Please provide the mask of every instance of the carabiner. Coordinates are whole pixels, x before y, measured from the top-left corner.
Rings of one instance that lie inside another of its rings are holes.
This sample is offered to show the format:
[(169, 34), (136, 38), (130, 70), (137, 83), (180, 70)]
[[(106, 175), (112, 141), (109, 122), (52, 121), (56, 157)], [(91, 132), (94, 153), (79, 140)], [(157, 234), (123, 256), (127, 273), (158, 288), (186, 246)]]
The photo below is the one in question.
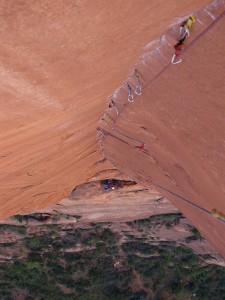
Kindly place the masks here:
[(128, 93), (128, 101), (130, 102), (134, 102), (134, 98), (132, 93), (132, 89), (130, 85), (128, 84), (130, 83), (127, 83)]
[(172, 64), (178, 64), (183, 61), (182, 60), (181, 58), (179, 61), (174, 61), (174, 60), (177, 56), (174, 54), (171, 61)]

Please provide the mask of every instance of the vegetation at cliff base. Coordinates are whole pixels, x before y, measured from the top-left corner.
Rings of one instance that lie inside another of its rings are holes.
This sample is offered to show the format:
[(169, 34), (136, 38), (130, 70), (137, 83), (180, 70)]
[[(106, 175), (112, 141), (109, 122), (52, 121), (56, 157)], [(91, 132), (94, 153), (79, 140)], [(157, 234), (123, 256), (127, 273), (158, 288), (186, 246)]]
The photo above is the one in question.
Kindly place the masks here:
[[(173, 241), (154, 241), (149, 235), (148, 229), (160, 224), (168, 229), (176, 224), (182, 216), (178, 214), (171, 216), (165, 215), (127, 223), (125, 232), (109, 223), (95, 224), (83, 224), (78, 222), (77, 224), (35, 226), (19, 229), (15, 232), (15, 226), (5, 225), (0, 225), (0, 233), (17, 234), (17, 238), (10, 242), (0, 244), (1, 255), (0, 260), (0, 299), (57, 299), (108, 300), (171, 299), (225, 299), (225, 268), (207, 264), (203, 256), (197, 255), (189, 248), (183, 245), (179, 245)], [(199, 235), (196, 231), (192, 235)]]

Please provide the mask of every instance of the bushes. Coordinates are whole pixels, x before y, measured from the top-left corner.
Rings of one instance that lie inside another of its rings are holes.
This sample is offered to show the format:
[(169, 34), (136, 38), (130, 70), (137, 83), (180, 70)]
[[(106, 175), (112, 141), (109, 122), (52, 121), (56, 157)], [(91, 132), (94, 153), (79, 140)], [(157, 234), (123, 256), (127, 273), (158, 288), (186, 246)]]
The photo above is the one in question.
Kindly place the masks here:
[(24, 222), (28, 221), (27, 220), (27, 216), (21, 215), (14, 215), (11, 219), (15, 220), (21, 223)]
[(24, 226), (11, 225), (5, 224), (1, 224), (0, 226), (0, 230), (5, 231), (5, 230), (12, 231), (18, 233), (22, 235), (25, 235), (26, 233), (26, 227)]
[(148, 243), (142, 243), (138, 241), (132, 241), (130, 242), (126, 242), (126, 243), (122, 245), (122, 248), (125, 253), (136, 252), (138, 252), (149, 255), (155, 253), (158, 249), (158, 247), (153, 245), (151, 245)]
[[(158, 216), (143, 220), (134, 223), (130, 222), (130, 230), (120, 234), (128, 241), (122, 244), (117, 243), (117, 235), (109, 228), (110, 224), (85, 225), (85, 229), (54, 225), (42, 226), (43, 231), (38, 230), (36, 234), (24, 231), (24, 243), (27, 249), (23, 252), (23, 256), (14, 262), (8, 262), (0, 265), (0, 294), (2, 299), (12, 299), (12, 290), (27, 290), (29, 294), (26, 299), (69, 299), (92, 300), (103, 299), (144, 300), (155, 294), (155, 299), (187, 299), (191, 293), (195, 293), (201, 299), (221, 299), (225, 293), (224, 281), (225, 277), (225, 270), (220, 267), (210, 266), (202, 267), (202, 260), (189, 249), (170, 241), (156, 242), (152, 245), (148, 240), (148, 231), (151, 226), (179, 221), (180, 215), (173, 215), (165, 215), (161, 218)], [(148, 295), (143, 289), (138, 290), (137, 276), (141, 278), (142, 284), (150, 291)], [(129, 237), (127, 232), (132, 232), (132, 226), (138, 231), (142, 230), (146, 238), (141, 237), (134, 232)], [(79, 252), (74, 252), (78, 243), (81, 247)], [(66, 294), (64, 295), (62, 286), (66, 289)], [(9, 230), (10, 225), (3, 228)], [(132, 290), (131, 286), (135, 286), (135, 290)], [(20, 244), (22, 240), (20, 235)]]
[(151, 257), (149, 258), (141, 257), (132, 254), (128, 256), (128, 262), (131, 268), (133, 269), (143, 277), (141, 278), (149, 278), (157, 272), (158, 272), (160, 264), (163, 262), (161, 257)]
[(198, 231), (194, 226), (191, 230), (194, 235), (197, 239), (202, 239), (202, 237), (199, 231)]
[[(149, 228), (154, 225), (159, 224), (169, 227), (173, 225), (177, 225), (182, 217), (182, 214), (180, 213), (170, 213), (172, 214), (155, 215), (145, 219), (134, 221), (134, 223), (142, 228), (145, 227)], [(129, 224), (131, 223), (126, 223)]]

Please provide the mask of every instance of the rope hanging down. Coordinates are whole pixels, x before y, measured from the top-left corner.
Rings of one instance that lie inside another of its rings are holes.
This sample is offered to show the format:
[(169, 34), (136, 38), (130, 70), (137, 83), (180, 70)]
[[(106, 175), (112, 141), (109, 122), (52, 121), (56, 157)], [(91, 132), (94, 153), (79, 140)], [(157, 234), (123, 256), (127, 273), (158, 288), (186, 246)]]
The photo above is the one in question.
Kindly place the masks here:
[[(220, 214), (216, 211), (214, 210), (211, 212), (200, 206), (185, 198), (178, 194), (167, 189), (156, 183), (151, 180), (147, 179), (148, 182), (157, 188), (169, 193), (182, 201), (199, 210), (211, 217), (223, 223), (225, 223), (225, 217)], [(128, 142), (117, 136), (101, 128), (97, 128), (98, 132), (101, 132), (103, 136), (109, 135), (110, 136), (118, 140), (123, 143), (124, 143), (133, 148), (137, 148), (132, 146), (128, 143)], [(118, 132), (118, 133), (127, 137), (131, 139), (141, 143), (141, 141), (140, 141), (121, 133), (122, 132)], [(109, 159), (112, 163), (114, 162)]]
[(146, 180), (150, 183), (157, 188), (158, 188), (164, 191), (169, 193), (174, 196), (193, 207), (196, 208), (209, 216), (213, 217), (214, 218), (223, 223), (225, 223), (225, 218), (220, 216), (218, 213), (216, 215), (215, 211), (217, 210), (212, 210), (212, 212), (211, 212), (200, 206), (181, 196), (159, 185), (155, 183), (150, 180)]

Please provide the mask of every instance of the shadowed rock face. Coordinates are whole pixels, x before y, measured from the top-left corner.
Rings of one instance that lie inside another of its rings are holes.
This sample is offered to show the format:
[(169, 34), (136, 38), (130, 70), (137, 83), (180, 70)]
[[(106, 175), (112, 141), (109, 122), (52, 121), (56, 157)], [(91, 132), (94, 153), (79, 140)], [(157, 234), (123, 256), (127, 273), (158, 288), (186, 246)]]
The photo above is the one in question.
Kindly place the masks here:
[[(77, 186), (68, 198), (62, 199), (59, 203), (51, 205), (41, 211), (29, 212), (23, 215), (16, 215), (10, 218), (0, 221), (0, 248), (7, 257), (13, 252), (11, 247), (4, 247), (4, 243), (16, 242), (16, 233), (33, 233), (38, 232), (42, 226), (46, 230), (48, 227), (52, 229), (57, 227), (63, 238), (66, 245), (63, 228), (73, 229), (74, 236), (76, 236), (76, 227), (82, 226), (87, 229), (90, 226), (96, 226), (96, 228), (104, 225), (115, 228), (118, 232), (125, 232), (131, 236), (136, 234), (141, 239), (144, 232), (154, 245), (162, 241), (166, 246), (166, 243), (173, 243), (175, 247), (183, 245), (193, 249), (195, 253), (202, 255), (208, 254), (209, 263), (225, 266), (225, 262), (193, 226), (193, 224), (184, 216), (180, 212), (172, 203), (162, 196), (155, 190), (149, 189), (131, 181), (114, 179), (120, 184), (114, 189), (106, 190), (102, 181), (94, 181)], [(17, 243), (12, 246), (16, 252), (19, 252)], [(74, 245), (75, 249), (79, 243), (77, 240)], [(9, 232), (12, 225), (12, 232)]]
[(44, 207), (59, 200), (68, 194), (76, 184), (85, 182), (99, 171), (113, 167), (108, 163), (103, 161), (101, 152), (96, 143), (96, 129), (99, 119), (103, 112), (106, 99), (123, 80), (142, 54), (148, 52), (149, 42), (159, 36), (172, 24), (176, 23), (181, 18), (210, 1), (185, 0), (181, 1), (172, 0), (158, 1), (107, 1), (103, 0), (93, 1), (9, 1), (1, 1), (0, 36), (1, 40), (0, 55), (0, 71), (1, 77), (0, 100), (1, 180), (0, 196), (1, 206), (0, 218), (29, 210)]

